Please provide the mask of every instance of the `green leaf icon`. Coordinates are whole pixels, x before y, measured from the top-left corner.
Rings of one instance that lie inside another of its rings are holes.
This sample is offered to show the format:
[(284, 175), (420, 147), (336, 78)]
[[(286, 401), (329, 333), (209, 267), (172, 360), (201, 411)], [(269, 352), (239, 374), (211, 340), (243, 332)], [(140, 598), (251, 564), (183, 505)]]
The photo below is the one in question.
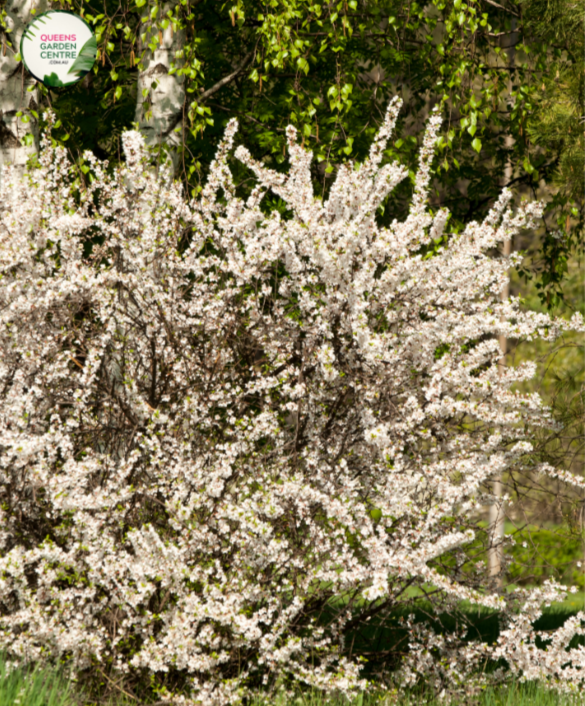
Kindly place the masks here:
[(95, 36), (92, 36), (83, 46), (68, 73), (84, 73), (90, 71), (94, 64), (97, 53), (97, 42)]
[(65, 84), (61, 81), (56, 73), (53, 72), (49, 75), (45, 75), (42, 81), (44, 85), (51, 87), (63, 87)]

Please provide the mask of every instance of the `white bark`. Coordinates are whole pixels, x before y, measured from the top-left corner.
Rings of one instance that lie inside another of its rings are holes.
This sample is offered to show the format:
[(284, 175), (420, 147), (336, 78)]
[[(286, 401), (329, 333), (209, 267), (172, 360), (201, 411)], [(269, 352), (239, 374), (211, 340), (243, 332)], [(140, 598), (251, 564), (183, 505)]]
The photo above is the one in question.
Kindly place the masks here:
[[(139, 73), (136, 112), (136, 120), (148, 146), (165, 144), (170, 148), (173, 165), (175, 172), (178, 164), (178, 148), (182, 145), (184, 103), (185, 99), (184, 76), (175, 73), (170, 76), (169, 71), (177, 53), (183, 49), (185, 40), (185, 30), (173, 31), (171, 23), (165, 30), (161, 30), (162, 42), (154, 53), (147, 48), (142, 62), (143, 70)], [(140, 49), (147, 46), (151, 37), (160, 33), (154, 27), (139, 44)], [(170, 2), (163, 5), (160, 16), (164, 16), (169, 9), (174, 10), (178, 3)], [(150, 92), (150, 106), (146, 109), (143, 104), (149, 99), (142, 94), (146, 88)]]
[[(503, 585), (502, 565), (503, 559), (503, 544), (505, 533), (505, 514), (502, 499), (502, 483), (501, 476), (497, 475), (493, 483), (493, 493), (497, 501), (491, 505), (489, 511), (489, 524), (492, 532), (489, 553), (489, 574), (498, 589), (502, 591)], [(499, 369), (500, 374), (504, 374), (506, 364), (507, 344), (507, 338), (502, 335), (499, 339), (501, 354)], [(502, 186), (508, 186), (513, 176), (513, 163), (508, 159), (505, 170)], [(515, 52), (513, 44), (517, 38), (514, 32), (511, 36), (512, 46), (508, 48), (509, 67), (514, 67), (515, 57)], [(506, 259), (510, 257), (512, 246), (511, 239), (504, 241), (503, 254)], [(506, 301), (509, 296), (509, 282), (505, 283), (502, 293), (502, 301)], [(507, 135), (505, 140), (506, 148), (510, 150), (514, 142), (511, 135)], [(512, 29), (515, 30), (516, 22), (512, 19)], [(510, 80), (510, 92), (512, 88)]]
[[(46, 0), (8, 0), (6, 10), (6, 21), (10, 32), (8, 36), (13, 47), (0, 51), (0, 175), (3, 164), (11, 163), (16, 166), (19, 172), (23, 173), (28, 158), (38, 151), (38, 121), (29, 111), (37, 110), (39, 102), (37, 89), (28, 92), (28, 88), (36, 86), (36, 81), (26, 70), (23, 63), (16, 61), (15, 56), (19, 51), (21, 37), (26, 25), (35, 17), (30, 11), (34, 9), (38, 13), (46, 9)], [(35, 142), (25, 147), (20, 140), (28, 133), (32, 133)], [(29, 122), (24, 122), (16, 115), (20, 112), (29, 117)]]

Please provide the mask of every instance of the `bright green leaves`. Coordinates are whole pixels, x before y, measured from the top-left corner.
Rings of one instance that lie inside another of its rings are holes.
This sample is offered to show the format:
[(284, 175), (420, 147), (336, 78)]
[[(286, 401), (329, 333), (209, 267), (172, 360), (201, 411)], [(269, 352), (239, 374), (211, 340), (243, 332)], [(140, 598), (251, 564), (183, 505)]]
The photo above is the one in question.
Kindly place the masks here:
[(382, 511), (378, 508), (373, 508), (369, 511), (369, 515), (375, 523), (379, 523), (382, 518)]
[[(445, 99), (445, 123), (438, 146), (442, 193), (457, 220), (480, 217), (499, 194), (506, 165), (511, 162), (518, 184), (532, 184), (536, 178), (551, 179), (555, 154), (551, 135), (557, 142), (566, 111), (556, 99), (542, 108), (542, 136), (548, 146), (541, 160), (535, 153), (531, 120), (542, 96), (552, 90), (535, 84), (535, 75), (549, 75), (551, 61), (561, 61), (544, 42), (536, 43), (519, 34), (513, 72), (505, 46), (510, 38), (512, 13), (482, 0), (388, 0), (372, 1), (274, 0), (178, 1), (167, 6), (159, 0), (105, 0), (105, 7), (91, 0), (81, 1), (97, 38), (101, 57), (92, 76), (91, 97), (70, 91), (58, 98), (57, 108), (68, 116), (67, 127), (77, 145), (87, 148), (91, 139), (105, 146), (112, 164), (118, 159), (118, 138), (122, 129), (133, 123), (136, 101), (150, 102), (150, 95), (135, 95), (140, 58), (137, 43), (140, 33), (150, 50), (160, 50), (161, 37), (183, 31), (187, 40), (175, 56), (169, 73), (182, 77), (186, 98), (183, 176), (193, 189), (204, 177), (227, 119), (237, 116), (241, 134), (257, 157), (266, 155), (277, 169), (287, 161), (284, 130), (290, 122), (299, 129), (299, 140), (315, 154), (314, 175), (323, 194), (338, 163), (363, 157), (393, 93), (403, 91), (406, 101), (393, 144), (387, 149), (384, 160), (398, 159), (415, 173), (418, 144), (410, 142), (410, 120), (422, 121), (435, 101)], [(392, 212), (399, 218), (410, 184), (401, 184), (385, 217)], [(252, 55), (240, 73), (203, 101), (200, 95), (233, 73), (250, 51)], [(551, 241), (546, 259), (551, 262), (560, 256), (563, 239)], [(561, 229), (566, 234), (570, 204), (556, 200), (553, 208), (564, 208)], [(580, 173), (572, 160), (563, 167), (565, 174)], [(463, 192), (460, 187), (461, 178), (470, 186)], [(571, 215), (573, 225), (582, 219)]]
[(346, 155), (350, 155), (352, 151), (353, 141), (354, 143), (354, 138), (349, 136), (348, 135), (347, 141), (347, 145), (344, 149), (343, 147), (343, 151)]
[(309, 72), (309, 64), (307, 60), (303, 57), (299, 57), (297, 60), (297, 67), (301, 70), (306, 74)]
[(79, 52), (77, 57), (68, 72), (68, 73), (79, 74), (89, 72), (93, 67), (97, 53), (97, 44), (96, 37), (92, 36), (83, 46)]
[(327, 92), (327, 95), (329, 99), (329, 104), (332, 111), (334, 110), (341, 111), (350, 109), (352, 105), (352, 100), (348, 97), (352, 94), (353, 88), (352, 84), (346, 84), (342, 86), (336, 85), (330, 86)]
[(50, 87), (63, 87), (65, 84), (61, 81), (56, 73), (52, 71), (52, 73), (44, 76), (43, 81), (44, 85)]
[(530, 158), (527, 154), (523, 161), (523, 166), (525, 170), (528, 174), (532, 174), (536, 171), (535, 167), (531, 164), (530, 159)]

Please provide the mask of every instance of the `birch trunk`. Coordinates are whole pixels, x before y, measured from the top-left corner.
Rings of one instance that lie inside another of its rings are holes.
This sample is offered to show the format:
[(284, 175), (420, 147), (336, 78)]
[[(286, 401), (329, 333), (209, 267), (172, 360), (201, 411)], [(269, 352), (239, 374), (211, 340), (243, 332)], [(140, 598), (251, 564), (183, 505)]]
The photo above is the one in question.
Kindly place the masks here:
[[(170, 75), (169, 71), (177, 53), (183, 49), (185, 41), (185, 30), (174, 31), (170, 22), (168, 28), (159, 31), (155, 26), (147, 29), (143, 40), (140, 36), (139, 51), (145, 50), (142, 62), (143, 68), (139, 73), (136, 112), (135, 118), (148, 146), (167, 146), (172, 161), (173, 171), (177, 171), (180, 147), (183, 139), (183, 115), (185, 99), (184, 76), (176, 73)], [(174, 11), (179, 3), (169, 2), (162, 5), (160, 17), (165, 16), (168, 10)], [(158, 48), (153, 52), (147, 47), (153, 36), (159, 36)]]
[[(38, 13), (44, 11), (47, 5), (46, 0), (8, 0), (6, 8), (6, 22), (10, 32), (8, 36), (13, 47), (7, 48), (4, 43), (0, 55), (0, 179), (3, 165), (9, 163), (15, 165), (18, 173), (22, 174), (29, 157), (37, 152), (39, 145), (38, 122), (29, 110), (38, 111), (39, 100), (36, 80), (29, 75), (22, 62), (16, 62), (15, 55), (19, 52), (21, 36), (26, 26), (35, 16), (30, 12), (34, 9)], [(27, 133), (32, 134), (33, 140), (29, 145), (24, 145), (22, 140)], [(23, 122), (22, 118), (16, 117), (19, 112), (28, 117), (28, 122)]]
[[(502, 480), (500, 474), (493, 481), (493, 493), (497, 501), (491, 505), (489, 511), (489, 524), (492, 532), (488, 558), (489, 562), (489, 575), (498, 590), (503, 590), (503, 574), (502, 570), (503, 554), (503, 544), (505, 533), (505, 514), (502, 499)], [(507, 337), (501, 336), (499, 340), (501, 353), (499, 364), (499, 374), (504, 374), (506, 364), (507, 344)], [(508, 47), (508, 61), (510, 69), (514, 67), (516, 33), (514, 32), (516, 25), (515, 20), (512, 20), (511, 46)], [(513, 172), (512, 158), (508, 158), (503, 179), (503, 186), (508, 186), (512, 180)], [(504, 241), (503, 252), (504, 258), (509, 258), (512, 250), (511, 240)], [(509, 298), (509, 280), (504, 286), (501, 296), (503, 302)], [(505, 144), (508, 150), (512, 149), (514, 141), (511, 135), (506, 135)], [(510, 77), (510, 92), (512, 87), (512, 81)]]

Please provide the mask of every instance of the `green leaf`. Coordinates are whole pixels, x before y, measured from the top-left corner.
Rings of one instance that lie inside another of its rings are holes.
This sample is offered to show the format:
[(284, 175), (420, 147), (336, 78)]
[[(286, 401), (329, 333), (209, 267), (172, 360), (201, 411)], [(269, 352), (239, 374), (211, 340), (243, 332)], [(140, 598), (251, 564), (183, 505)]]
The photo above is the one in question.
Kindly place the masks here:
[(478, 153), (481, 151), (482, 145), (481, 141), (480, 139), (476, 137), (472, 142), (472, 146), (474, 150)]
[(527, 155), (524, 159), (523, 163), (524, 169), (525, 169), (527, 173), (531, 174), (536, 170), (530, 162), (530, 160), (528, 156)]
[(65, 84), (61, 81), (56, 73), (53, 72), (49, 75), (45, 75), (42, 80), (45, 86), (52, 87), (63, 87)]
[(68, 73), (85, 73), (91, 70), (94, 64), (97, 53), (97, 44), (95, 36), (92, 36), (83, 46)]
[(380, 521), (382, 517), (382, 511), (378, 508), (374, 508), (370, 510), (370, 516), (376, 523)]

